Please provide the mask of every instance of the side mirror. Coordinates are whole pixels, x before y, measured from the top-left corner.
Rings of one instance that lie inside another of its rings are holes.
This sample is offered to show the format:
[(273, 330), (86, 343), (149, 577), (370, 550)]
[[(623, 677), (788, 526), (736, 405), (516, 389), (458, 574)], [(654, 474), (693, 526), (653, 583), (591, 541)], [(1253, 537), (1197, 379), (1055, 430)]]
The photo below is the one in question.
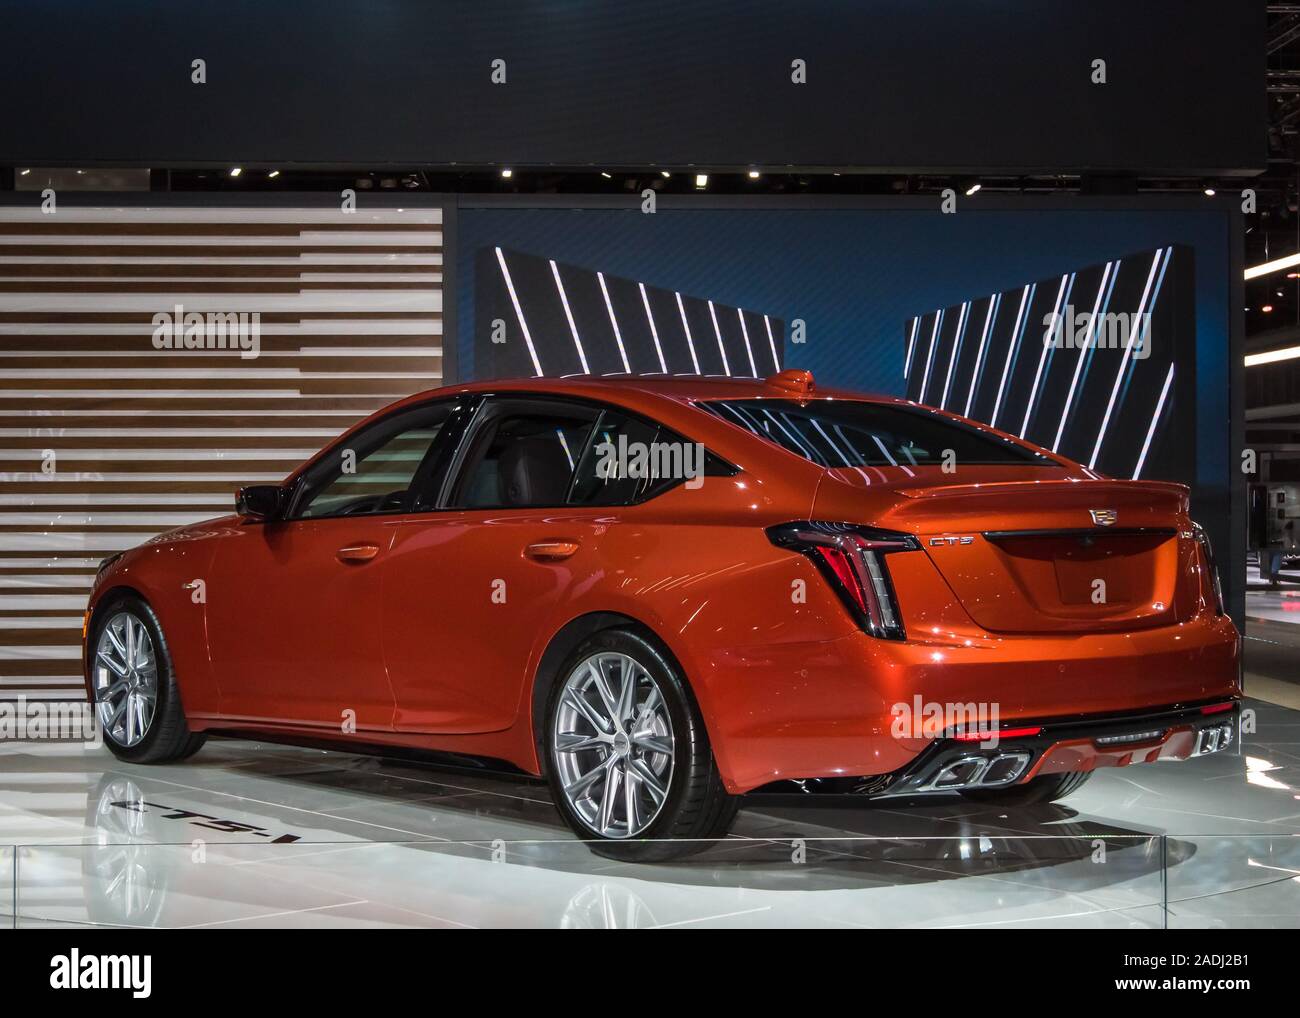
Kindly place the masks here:
[(277, 485), (252, 485), (239, 488), (236, 497), (236, 512), (243, 517), (273, 521), (279, 518), (282, 512), (285, 489)]

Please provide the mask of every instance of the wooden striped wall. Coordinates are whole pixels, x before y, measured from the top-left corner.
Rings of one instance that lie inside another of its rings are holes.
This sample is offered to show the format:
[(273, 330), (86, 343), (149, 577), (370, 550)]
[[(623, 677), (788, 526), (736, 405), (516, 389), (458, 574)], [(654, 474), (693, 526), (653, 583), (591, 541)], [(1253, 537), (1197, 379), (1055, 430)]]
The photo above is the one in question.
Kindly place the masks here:
[[(79, 669), (80, 623), (97, 561), (165, 529), (224, 513), (241, 483), (278, 480), (345, 427), (397, 397), (442, 384), (442, 210), (423, 209), (341, 212), (336, 209), (203, 208), (65, 209), (45, 216), (36, 208), (0, 208), (0, 698), (83, 698)], [(186, 312), (260, 312), (261, 354), (242, 360), (237, 352), (156, 350), (152, 340), (154, 315), (181, 304)], [(53, 450), (53, 472), (41, 469)]]

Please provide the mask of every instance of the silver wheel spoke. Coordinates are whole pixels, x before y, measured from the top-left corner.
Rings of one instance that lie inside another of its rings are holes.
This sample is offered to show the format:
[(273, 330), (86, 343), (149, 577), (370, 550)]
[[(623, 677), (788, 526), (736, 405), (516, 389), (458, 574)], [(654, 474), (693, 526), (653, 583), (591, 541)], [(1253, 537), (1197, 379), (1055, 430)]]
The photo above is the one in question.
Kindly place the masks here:
[(638, 798), (639, 798), (638, 785), (641, 779), (633, 768), (628, 768), (624, 773), (625, 810), (627, 821), (627, 830), (632, 831), (640, 830), (641, 825)]
[(633, 712), (637, 679), (634, 662), (624, 656), (621, 669), (622, 681), (615, 710), (615, 716), (621, 727), (625, 722), (631, 719)]
[(667, 788), (662, 784), (660, 779), (643, 760), (636, 759), (631, 761), (631, 767), (635, 772), (638, 778), (643, 782), (653, 801), (658, 805), (666, 798)]
[(615, 764), (607, 768), (607, 775), (601, 798), (599, 821), (599, 826), (602, 833), (608, 832), (613, 825), (613, 810), (618, 797), (620, 781), (624, 769), (620, 766)]
[(559, 734), (556, 738), (555, 743), (556, 749), (562, 752), (570, 753), (609, 745), (610, 741), (608, 737), (594, 736), (586, 736), (571, 732)]
[(612, 765), (615, 758), (611, 755), (571, 783), (565, 786), (566, 793), (573, 799), (581, 797)]
[(126, 665), (122, 664), (115, 660), (108, 654), (101, 650), (96, 654), (96, 659), (108, 667), (111, 672), (123, 678), (129, 674), (129, 670)]
[(654, 753), (672, 754), (673, 750), (672, 741), (655, 735), (651, 732), (632, 732), (631, 739), (633, 744), (638, 747)]
[(600, 838), (623, 839), (642, 836), (656, 820), (672, 787), (675, 747), (672, 724), (662, 690), (652, 675), (632, 655), (611, 651), (596, 652), (576, 665), (565, 679), (550, 721), (552, 761), (560, 790), (571, 812), (585, 828)]
[(595, 687), (607, 714), (612, 719), (618, 718), (616, 697), (611, 687), (609, 674), (603, 657), (599, 657), (591, 667)]
[(588, 721), (597, 732), (604, 733), (611, 732), (613, 725), (609, 718), (601, 716), (581, 693), (573, 688), (565, 690), (564, 700)]

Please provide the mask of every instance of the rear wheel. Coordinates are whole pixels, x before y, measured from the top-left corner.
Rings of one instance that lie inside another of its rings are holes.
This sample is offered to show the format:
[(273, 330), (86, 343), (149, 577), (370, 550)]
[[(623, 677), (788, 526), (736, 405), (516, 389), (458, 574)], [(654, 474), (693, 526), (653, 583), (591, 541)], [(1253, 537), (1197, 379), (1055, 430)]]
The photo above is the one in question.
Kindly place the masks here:
[(133, 595), (126, 595), (100, 607), (92, 636), (91, 678), (97, 716), (108, 748), (121, 760), (137, 763), (163, 763), (189, 757), (201, 747), (207, 736), (189, 731), (175, 680), (170, 654), (157, 617), (148, 603)]
[(569, 657), (550, 696), (544, 725), (548, 777), (557, 805), (569, 826), (600, 855), (632, 861), (660, 861), (702, 850), (728, 831), (740, 800), (725, 792), (696, 703), (678, 670), (650, 641), (629, 630), (607, 630), (591, 636)]
[(1073, 793), (1091, 777), (1092, 771), (1080, 772), (1065, 772), (1037, 776), (1026, 783), (999, 789), (973, 789), (960, 793), (973, 800), (1006, 806), (1023, 806), (1047, 803), (1057, 801)]

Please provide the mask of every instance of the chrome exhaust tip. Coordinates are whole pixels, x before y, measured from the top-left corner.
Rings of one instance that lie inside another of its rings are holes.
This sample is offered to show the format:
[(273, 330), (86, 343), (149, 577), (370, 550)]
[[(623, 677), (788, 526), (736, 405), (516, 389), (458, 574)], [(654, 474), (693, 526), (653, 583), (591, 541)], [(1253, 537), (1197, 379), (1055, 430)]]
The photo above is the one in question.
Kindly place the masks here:
[(959, 791), (974, 788), (995, 788), (1012, 784), (1023, 775), (1033, 756), (1029, 752), (1018, 751), (984, 755), (974, 754), (964, 756), (945, 765), (927, 782), (914, 791)]

